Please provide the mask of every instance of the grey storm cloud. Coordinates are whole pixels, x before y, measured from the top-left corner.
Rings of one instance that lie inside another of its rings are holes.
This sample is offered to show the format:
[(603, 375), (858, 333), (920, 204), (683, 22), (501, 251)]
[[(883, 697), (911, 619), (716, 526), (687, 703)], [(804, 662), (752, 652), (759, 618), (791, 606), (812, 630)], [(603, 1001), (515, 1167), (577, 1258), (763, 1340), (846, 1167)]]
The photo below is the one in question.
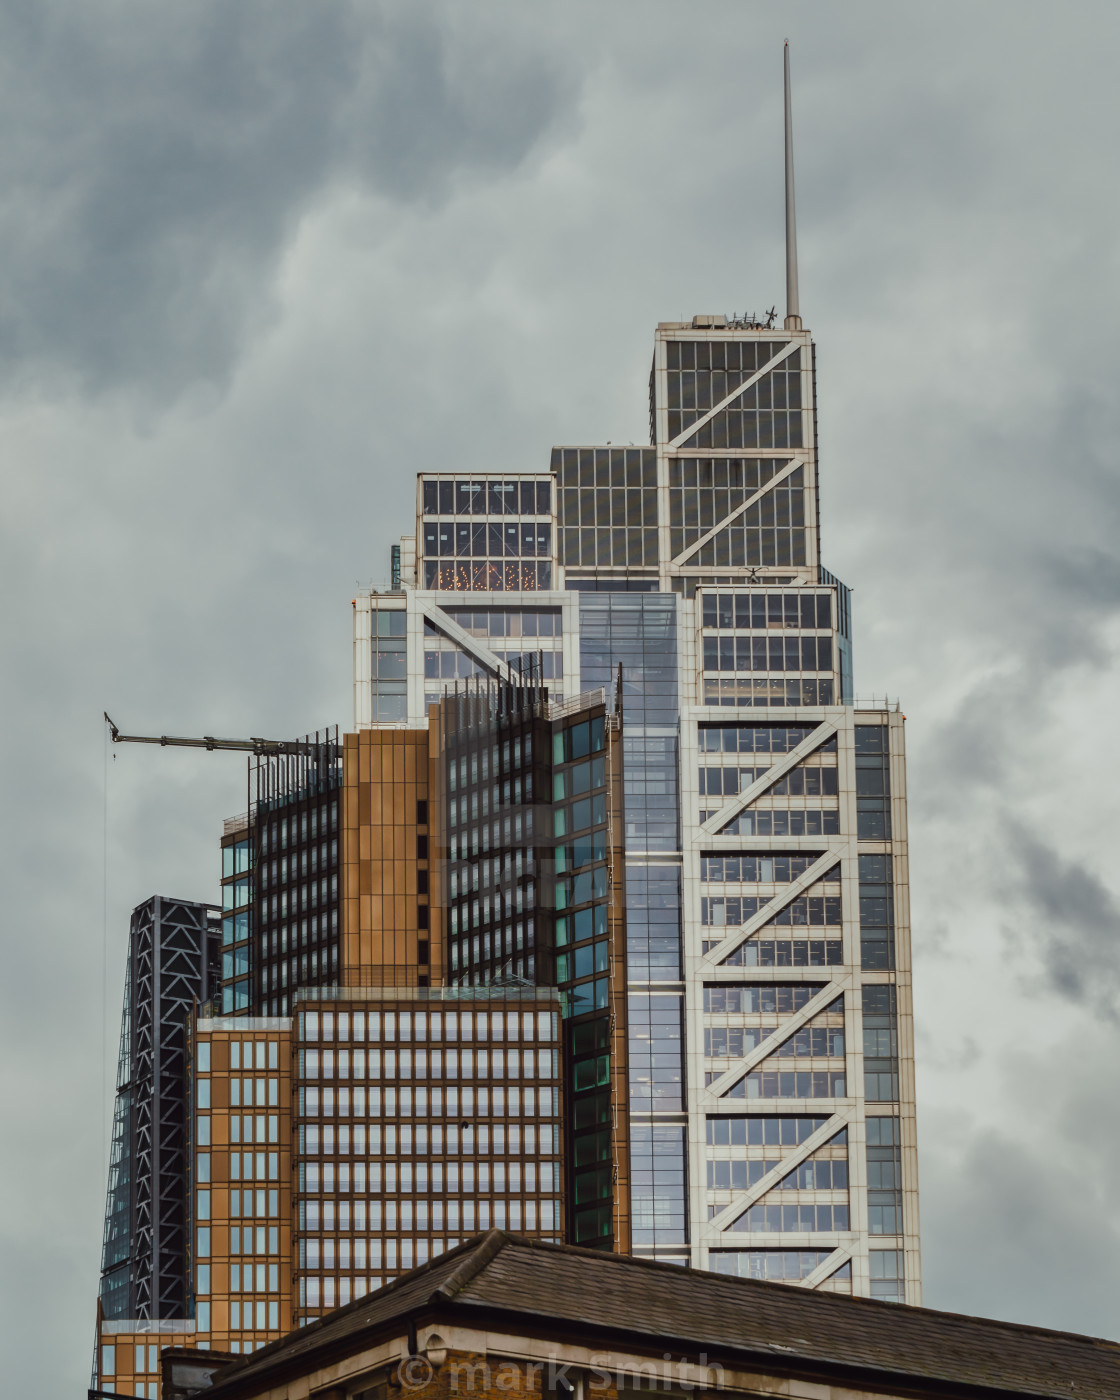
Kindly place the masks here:
[(1009, 936), (1018, 939), (1024, 933), (1036, 943), (1049, 984), (1066, 998), (1120, 1024), (1120, 901), (1088, 862), (1065, 858), (1039, 835), (1012, 822), (1008, 826), (1008, 846), (1013, 861), (1007, 891), (1009, 905), (1020, 907), (1022, 922), (1014, 924)]
[(553, 443), (643, 440), (651, 326), (697, 312), (762, 309), (781, 299), (781, 40), (793, 47), (803, 313), (818, 342), (824, 563), (854, 588), (856, 694), (900, 695), (907, 720), (919, 1112), (926, 1303), (1120, 1335), (1115, 1168), (1119, 883), (1114, 856), (1120, 744), (1112, 719), (1120, 676), (1120, 341), (1116, 338), (1120, 10), (1101, 1), (949, 0), (934, 8), (855, 0), (842, 7), (781, 7), (758, 0), (570, 0), (549, 7), (508, 0), (334, 0), (153, 5), (130, 0), (0, 0), (0, 714), (0, 847), (5, 975), (0, 981), (0, 1337), (7, 1389), (29, 1398), (79, 1392), (87, 1377), (128, 909), (153, 893), (214, 898), (219, 822), (245, 804), (245, 766), (229, 756), (104, 750), (102, 709), (133, 731), (293, 735), (348, 718), (354, 586), (385, 578), (389, 544), (412, 529), (417, 470), (546, 469)]
[(416, 6), (324, 0), (312, 6), (206, 0), (184, 7), (155, 8), (135, 2), (23, 5), (10, 0), (0, 8), (0, 258), (6, 270), (0, 300), (0, 374), (10, 387), (38, 374), (74, 380), (95, 390), (139, 383), (159, 395), (173, 394), (196, 379), (221, 380), (271, 309), (270, 291), (277, 261), (315, 197), (332, 185), (354, 183), (398, 202), (438, 201), (450, 181), (518, 165), (553, 122), (569, 94), (572, 75), (529, 34), (519, 43), (514, 26), (505, 27), (500, 57), (486, 25), (464, 34), (447, 13)]

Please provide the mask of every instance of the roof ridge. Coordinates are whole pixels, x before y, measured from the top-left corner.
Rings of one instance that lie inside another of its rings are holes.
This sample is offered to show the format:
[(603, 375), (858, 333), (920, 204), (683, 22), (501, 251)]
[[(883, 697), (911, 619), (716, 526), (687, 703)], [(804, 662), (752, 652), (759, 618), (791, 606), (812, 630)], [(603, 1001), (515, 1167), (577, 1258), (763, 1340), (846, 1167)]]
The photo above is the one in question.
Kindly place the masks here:
[(479, 1243), (443, 1281), (432, 1293), (431, 1299), (451, 1299), (484, 1270), (507, 1244), (513, 1242), (512, 1237), (500, 1229), (492, 1228)]

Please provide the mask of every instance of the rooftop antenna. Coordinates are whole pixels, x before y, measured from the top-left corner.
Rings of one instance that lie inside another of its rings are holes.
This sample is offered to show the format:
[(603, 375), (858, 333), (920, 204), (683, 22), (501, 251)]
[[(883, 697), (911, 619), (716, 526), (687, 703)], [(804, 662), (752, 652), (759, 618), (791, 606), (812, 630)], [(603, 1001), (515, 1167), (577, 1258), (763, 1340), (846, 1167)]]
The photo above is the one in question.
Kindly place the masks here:
[(786, 312), (784, 327), (788, 330), (800, 330), (802, 326), (799, 308), (795, 202), (789, 44), (787, 39), (784, 46), (784, 100), (786, 239)]

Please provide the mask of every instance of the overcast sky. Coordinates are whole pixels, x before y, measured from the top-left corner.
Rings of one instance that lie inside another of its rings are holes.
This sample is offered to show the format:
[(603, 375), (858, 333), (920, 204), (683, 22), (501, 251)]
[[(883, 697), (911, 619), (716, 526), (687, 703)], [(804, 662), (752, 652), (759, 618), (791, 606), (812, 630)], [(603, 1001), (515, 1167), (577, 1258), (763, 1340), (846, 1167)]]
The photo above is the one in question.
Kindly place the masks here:
[(0, 459), (2, 463), (4, 979), (0, 983), (0, 1319), (6, 1394), (55, 1399), (87, 1384), (128, 909), (152, 893), (215, 898), (221, 818), (245, 807), (245, 766), (238, 757), (122, 749), (108, 764), (108, 949), (103, 950), (104, 708), (131, 731), (290, 735), (351, 717), (350, 601), (356, 586), (386, 579), (390, 541), (411, 528), (416, 471), (546, 469), (552, 443), (645, 440), (651, 331), (659, 319), (782, 305), (781, 39), (793, 43), (803, 317), (818, 339), (824, 562), (855, 588), (857, 694), (901, 696), (908, 723), (924, 1271), (928, 1305), (1120, 1337), (1120, 880), (1116, 864), (1120, 615), (1117, 290), (1119, 12), (1114, 4), (982, 4), (522, 1), (150, 5), (139, 0), (0, 0)]

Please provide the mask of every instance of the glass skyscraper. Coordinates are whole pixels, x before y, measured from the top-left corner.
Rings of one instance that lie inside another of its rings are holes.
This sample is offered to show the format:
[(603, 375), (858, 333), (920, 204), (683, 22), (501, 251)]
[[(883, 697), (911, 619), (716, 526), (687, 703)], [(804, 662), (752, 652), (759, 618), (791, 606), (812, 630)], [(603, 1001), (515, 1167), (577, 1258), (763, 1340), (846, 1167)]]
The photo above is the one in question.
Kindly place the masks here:
[[(814, 344), (798, 313), (790, 146), (787, 140), (787, 312), (784, 322), (712, 315), (657, 326), (649, 384), (649, 446), (556, 446), (548, 471), (419, 475), (414, 531), (392, 547), (392, 586), (354, 599), (354, 732), (318, 734), (251, 763), (249, 812), (227, 822), (222, 840), (222, 924), (197, 905), (191, 981), (169, 1045), (187, 1072), (165, 1088), (174, 1180), (136, 1135), (143, 1085), (131, 1036), (169, 992), (131, 967), (107, 1222), (95, 1381), (155, 1397), (159, 1333), (239, 1353), (377, 1289), (488, 1225), (727, 1274), (907, 1303), (921, 1302), (903, 716), (896, 705), (855, 698), (850, 590), (821, 563)], [(153, 1244), (136, 1209), (157, 1184), (167, 1204), (166, 1247)]]
[[(795, 315), (782, 330), (747, 319), (702, 316), (657, 327), (649, 390), (651, 446), (554, 448), (549, 482), (522, 476), (420, 477), (416, 537), (402, 540), (399, 590), (356, 602), (356, 726), (425, 726), (430, 704), (532, 673), (553, 710), (602, 704), (612, 718), (620, 792), (608, 877), (624, 928), (610, 970), (626, 987), (608, 1026), (625, 1065), (628, 1136), (626, 1231), (633, 1251), (715, 1270), (907, 1301), (920, 1299), (907, 881), (904, 728), (897, 706), (853, 699), (850, 591), (821, 564), (817, 484), (814, 345)], [(595, 890), (560, 878), (567, 856), (547, 812), (539, 819), (531, 978), (550, 982), (596, 945)], [(431, 911), (433, 930), (446, 918), (452, 983), (481, 986), (498, 974), (491, 936), (462, 938), (465, 916), (451, 899)], [(455, 889), (473, 878), (461, 860), (477, 816), (452, 798)], [(394, 720), (384, 720), (385, 653), (391, 657)], [(551, 772), (540, 773), (535, 804), (552, 801)], [(570, 1003), (571, 1036), (593, 1006)]]

